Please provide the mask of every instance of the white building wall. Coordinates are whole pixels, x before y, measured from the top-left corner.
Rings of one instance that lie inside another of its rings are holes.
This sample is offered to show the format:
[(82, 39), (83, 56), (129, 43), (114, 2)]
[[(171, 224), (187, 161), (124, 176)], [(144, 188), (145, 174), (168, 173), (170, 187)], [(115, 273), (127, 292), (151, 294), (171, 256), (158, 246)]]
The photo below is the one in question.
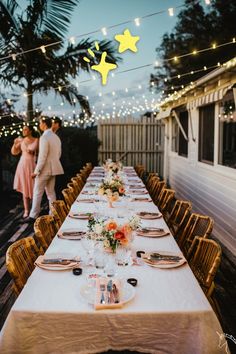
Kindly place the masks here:
[[(234, 169), (218, 165), (215, 160), (215, 165), (209, 165), (198, 161), (198, 109), (191, 110), (193, 126), (193, 138), (191, 132), (190, 123), (189, 127), (188, 159), (183, 157), (171, 151), (171, 135), (167, 137), (169, 142), (168, 151), (168, 162), (165, 163), (168, 168), (166, 178), (168, 178), (171, 188), (175, 189), (177, 198), (188, 200), (192, 202), (194, 211), (211, 216), (214, 221), (213, 235), (218, 239), (236, 256), (236, 170)], [(215, 134), (215, 146), (218, 145), (218, 134)], [(218, 125), (218, 111), (216, 108), (216, 122)], [(167, 123), (170, 127), (171, 121), (170, 118)], [(171, 129), (167, 129), (170, 134)], [(197, 141), (192, 141), (194, 137)]]

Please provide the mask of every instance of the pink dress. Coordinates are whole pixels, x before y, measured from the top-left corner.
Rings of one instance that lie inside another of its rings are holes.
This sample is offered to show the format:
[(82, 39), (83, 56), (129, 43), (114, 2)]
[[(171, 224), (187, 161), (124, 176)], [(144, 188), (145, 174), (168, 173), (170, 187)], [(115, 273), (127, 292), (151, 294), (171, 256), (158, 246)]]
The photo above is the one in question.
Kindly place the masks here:
[[(22, 154), (18, 163), (14, 179), (14, 183), (13, 188), (19, 192), (20, 192), (26, 197), (32, 199), (33, 193), (34, 180), (31, 176), (34, 171), (36, 164), (35, 159), (36, 161), (36, 156), (38, 149), (38, 139), (36, 139), (31, 143), (26, 143), (24, 138), (20, 144)], [(34, 154), (27, 152), (28, 150), (29, 149), (34, 152)]]

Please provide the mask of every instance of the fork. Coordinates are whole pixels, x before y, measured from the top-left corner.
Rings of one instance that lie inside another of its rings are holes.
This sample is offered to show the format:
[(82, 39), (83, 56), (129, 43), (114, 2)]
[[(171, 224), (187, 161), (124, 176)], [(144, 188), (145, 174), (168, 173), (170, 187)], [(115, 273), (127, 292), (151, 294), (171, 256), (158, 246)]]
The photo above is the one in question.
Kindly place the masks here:
[(105, 304), (105, 297), (104, 293), (105, 289), (105, 284), (100, 284), (101, 297), (100, 302), (101, 304)]

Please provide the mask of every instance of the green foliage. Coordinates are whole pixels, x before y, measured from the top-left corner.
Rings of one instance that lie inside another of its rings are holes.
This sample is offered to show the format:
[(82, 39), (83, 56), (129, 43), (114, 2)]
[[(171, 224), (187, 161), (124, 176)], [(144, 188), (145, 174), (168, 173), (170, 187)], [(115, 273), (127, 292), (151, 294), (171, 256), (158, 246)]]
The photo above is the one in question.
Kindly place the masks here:
[[(85, 164), (87, 162), (92, 162), (93, 165), (96, 165), (98, 161), (97, 161), (99, 142), (97, 138), (96, 128), (83, 129), (72, 127), (63, 128), (63, 140), (62, 144), (63, 148), (63, 159), (62, 163), (65, 171), (66, 180), (69, 180), (71, 177), (76, 175)], [(13, 176), (14, 176), (17, 164), (20, 156), (12, 156), (10, 151), (13, 141), (16, 136), (9, 136), (0, 138), (0, 161), (2, 161), (2, 170), (12, 177), (7, 181), (5, 181), (5, 185), (3, 185), (3, 189), (12, 189)]]
[[(162, 39), (161, 45), (156, 50), (158, 60), (163, 59), (168, 59), (198, 50), (211, 47), (214, 42), (218, 45), (222, 43), (231, 42), (235, 34), (236, 2), (232, 0), (211, 0), (211, 6), (203, 7), (198, 0), (185, 0), (185, 8), (179, 13), (176, 25), (170, 34), (165, 33)], [(236, 46), (233, 42), (232, 44), (194, 55), (188, 56), (181, 58), (176, 62), (174, 60), (168, 61), (164, 61), (160, 67), (156, 67), (156, 73), (151, 75), (150, 81), (158, 91), (163, 89), (169, 92), (173, 92), (172, 86), (178, 90), (181, 86), (189, 83), (206, 74), (206, 72), (201, 72), (179, 78), (171, 79), (165, 82), (164, 78), (178, 75), (203, 68), (204, 66), (208, 67), (217, 65), (218, 62), (222, 63), (234, 57), (236, 52)]]
[[(91, 58), (90, 64), (84, 62), (83, 56), (87, 54), (87, 49), (92, 47), (94, 42), (88, 38), (81, 40), (77, 45), (67, 44), (66, 34), (73, 11), (80, 1), (76, 0), (39, 0), (29, 1), (25, 11), (20, 12), (17, 1), (13, 0), (0, 0), (0, 57), (7, 58), (0, 61), (0, 80), (4, 85), (14, 89), (15, 85), (21, 88), (28, 94), (27, 99), (28, 120), (32, 120), (33, 114), (33, 94), (36, 92), (42, 92), (46, 93), (52, 90), (72, 105), (75, 105), (74, 99), (78, 100), (81, 106), (89, 116), (90, 110), (86, 97), (79, 94), (77, 87), (71, 84), (71, 79), (73, 79), (79, 74), (80, 70), (90, 71), (90, 66), (99, 63), (102, 51), (106, 51), (108, 61), (114, 63), (120, 60), (111, 41), (105, 40), (100, 42), (100, 49), (95, 52), (97, 58)], [(36, 51), (31, 51), (32, 48), (40, 47), (45, 45), (46, 53), (43, 53), (40, 49)], [(11, 59), (12, 54), (18, 54), (23, 51), (28, 51), (21, 55), (17, 55), (16, 60)], [(65, 42), (67, 46), (65, 49)]]

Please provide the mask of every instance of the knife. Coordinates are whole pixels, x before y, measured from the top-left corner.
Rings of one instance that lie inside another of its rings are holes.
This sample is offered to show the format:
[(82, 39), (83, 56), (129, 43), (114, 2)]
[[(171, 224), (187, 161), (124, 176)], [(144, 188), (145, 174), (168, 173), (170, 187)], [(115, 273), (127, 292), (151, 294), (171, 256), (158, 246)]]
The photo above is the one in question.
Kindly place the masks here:
[(114, 297), (114, 301), (115, 303), (119, 303), (120, 301), (119, 292), (115, 284), (113, 283), (112, 289)]
[(60, 258), (56, 259), (45, 259), (41, 262), (44, 264), (59, 264), (66, 265), (72, 262), (78, 262), (74, 259), (67, 259)]
[(112, 295), (113, 295), (112, 292), (113, 288), (113, 284), (112, 280), (109, 280), (107, 284), (107, 302), (110, 303), (114, 303), (114, 299)]

